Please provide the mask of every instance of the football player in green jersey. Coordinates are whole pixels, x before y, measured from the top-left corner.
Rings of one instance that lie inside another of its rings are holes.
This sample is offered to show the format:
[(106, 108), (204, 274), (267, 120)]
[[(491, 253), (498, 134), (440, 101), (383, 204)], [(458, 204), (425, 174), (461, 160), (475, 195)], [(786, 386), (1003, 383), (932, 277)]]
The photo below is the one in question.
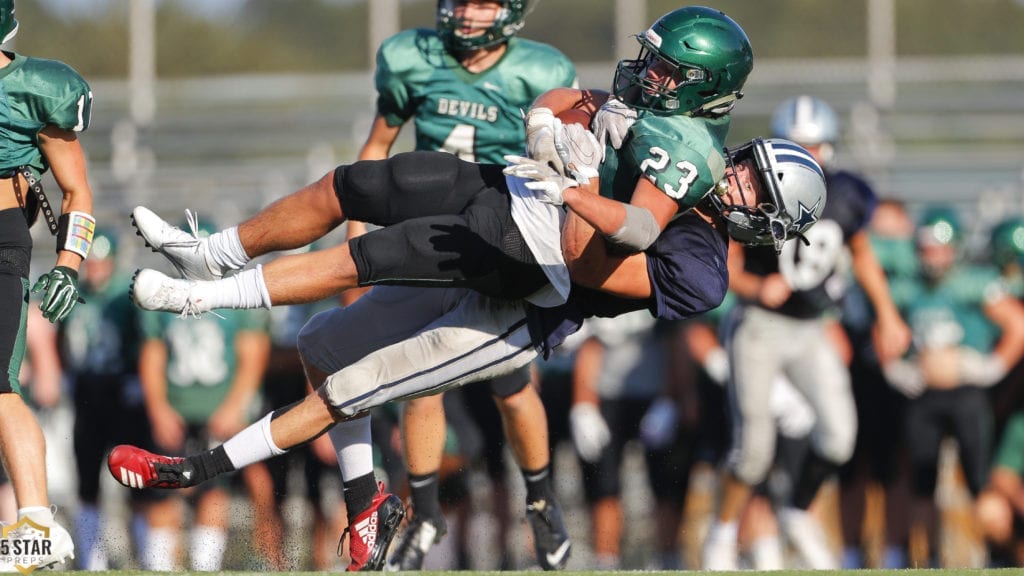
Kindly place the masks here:
[[(899, 305), (913, 332), (912, 347), (906, 358), (890, 362), (884, 368), (887, 382), (909, 398), (904, 422), (911, 464), (911, 523), (928, 535), (932, 557), (938, 557), (934, 499), (939, 463), (940, 444), (948, 434), (955, 438), (967, 486), (972, 497), (977, 495), (987, 482), (990, 465), (993, 417), (987, 389), (999, 382), (1024, 354), (1024, 305), (1010, 293), (994, 266), (962, 263), (960, 249), (963, 237), (959, 216), (951, 207), (939, 205), (926, 208), (919, 222), (915, 237), (920, 265), (913, 289)], [(928, 555), (912, 560), (927, 561)]]
[[(359, 155), (360, 160), (387, 159), (402, 127), (411, 120), (415, 127), (415, 150), (442, 150), (468, 161), (501, 164), (505, 155), (522, 153), (526, 136), (521, 114), (546, 90), (576, 85), (575, 67), (569, 59), (552, 46), (517, 37), (527, 11), (527, 0), (438, 0), (435, 29), (409, 29), (386, 39), (378, 50), (375, 80), (378, 94), (376, 119)], [(527, 487), (527, 511), (534, 533), (538, 562), (546, 569), (563, 568), (569, 557), (568, 536), (550, 482), (546, 416), (541, 399), (532, 385), (528, 365), (507, 376), (487, 382), (504, 424)], [(440, 394), (406, 401), (401, 422), (413, 513), (386, 566), (389, 570), (421, 570), (427, 550), (447, 532), (439, 498), (440, 470), (444, 446), (445, 414)], [(508, 558), (510, 518), (500, 517), (497, 538), (500, 556)], [(507, 498), (502, 464), (487, 467), (502, 472), (492, 478), (496, 498)], [(348, 238), (365, 232), (363, 223), (349, 222)], [(349, 305), (365, 288), (345, 292), (342, 299)], [(486, 457), (501, 459), (501, 445), (489, 447)], [(547, 560), (550, 553), (556, 560), (553, 564)], [(544, 500), (550, 507), (536, 504)]]
[[(166, 314), (146, 313), (143, 318), (144, 338), (140, 354), (140, 376), (145, 407), (153, 430), (153, 440), (158, 448), (172, 453), (202, 450), (233, 435), (249, 424), (248, 416), (259, 389), (269, 357), (269, 314), (265, 311), (229, 311), (220, 318), (184, 319)], [(194, 496), (195, 522), (190, 528), (189, 557), (192, 571), (220, 571), (228, 540), (230, 494), (225, 483), (211, 483)], [(185, 522), (182, 498), (165, 498), (152, 503), (147, 512), (149, 531), (141, 560), (145, 569), (163, 571), (177, 569), (180, 531)]]
[[(86, 570), (108, 570), (108, 549), (102, 537), (104, 528), (103, 515), (100, 505), (100, 465), (105, 453), (116, 444), (126, 441), (151, 444), (149, 426), (142, 403), (138, 374), (139, 348), (142, 338), (141, 312), (128, 299), (130, 279), (118, 267), (118, 236), (115, 230), (97, 228), (90, 254), (83, 263), (80, 287), (85, 301), (59, 326), (59, 340), (63, 370), (73, 392), (75, 414), (74, 431), (74, 448), (78, 482), (79, 511), (74, 525), (80, 567)], [(148, 497), (133, 494), (130, 503), (133, 514), (142, 520)]]
[[(32, 286), (32, 292), (43, 292), (40, 306), (46, 318), (54, 323), (64, 319), (78, 301), (77, 271), (89, 248), (95, 223), (92, 215), (92, 194), (87, 177), (85, 158), (76, 134), (89, 125), (92, 96), (87, 83), (72, 69), (61, 62), (39, 59), (4, 50), (0, 54), (0, 144), (4, 151), (0, 158), (0, 415), (0, 448), (17, 497), (19, 522), (25, 518), (50, 529), (51, 553), (38, 560), (35, 565), (53, 565), (74, 557), (74, 547), (69, 533), (54, 520), (48, 499), (45, 463), (45, 441), (34, 415), (21, 398), (17, 375), (23, 358), (29, 289), (28, 278), (32, 244), (29, 227), (41, 209), (52, 232), (57, 235), (56, 265)], [(14, 0), (0, 0), (0, 44), (9, 41), (18, 32)], [(38, 178), (50, 168), (62, 195), (58, 218), (44, 195)]]

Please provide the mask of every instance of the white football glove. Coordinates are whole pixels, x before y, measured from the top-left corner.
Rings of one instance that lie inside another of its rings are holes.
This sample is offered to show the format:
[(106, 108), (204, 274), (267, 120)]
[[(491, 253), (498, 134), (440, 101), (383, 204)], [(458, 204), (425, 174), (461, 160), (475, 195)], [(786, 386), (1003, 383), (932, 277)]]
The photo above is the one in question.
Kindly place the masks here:
[(572, 437), (578, 453), (584, 461), (592, 463), (599, 459), (603, 450), (607, 447), (611, 439), (610, 431), (597, 405), (587, 402), (582, 402), (573, 405), (569, 413)]
[(675, 436), (679, 420), (676, 404), (670, 397), (658, 397), (649, 407), (642, 418), (639, 427), (640, 437), (645, 446), (651, 450), (657, 450), (667, 447)]
[(807, 436), (815, 425), (817, 418), (813, 409), (801, 393), (794, 386), (786, 376), (780, 374), (774, 379), (769, 400), (772, 414), (775, 419), (780, 434), (791, 439), (799, 439)]
[(617, 150), (621, 147), (628, 134), (629, 128), (637, 121), (637, 112), (616, 98), (612, 97), (607, 100), (596, 113), (591, 122), (593, 132), (600, 144), (602, 159), (605, 151), (605, 145), (610, 143), (613, 148)]
[(708, 352), (704, 360), (703, 368), (708, 377), (717, 385), (723, 386), (728, 382), (730, 374), (730, 364), (728, 354), (722, 347), (716, 347)]
[(526, 179), (525, 186), (534, 193), (534, 197), (543, 202), (555, 205), (563, 205), (562, 193), (566, 188), (578, 186), (578, 184), (574, 179), (563, 176), (548, 164), (538, 160), (514, 155), (505, 155), (505, 160), (510, 163), (503, 171), (504, 175), (514, 176)]
[(556, 146), (565, 159), (565, 174), (572, 177), (580, 184), (588, 184), (590, 179), (599, 176), (599, 167), (602, 160), (602, 154), (603, 148), (592, 132), (581, 124), (573, 123), (563, 126), (555, 140)]
[(540, 107), (530, 109), (524, 117), (526, 132), (526, 151), (528, 157), (550, 166), (559, 173), (564, 175), (566, 159), (563, 150), (559, 150), (557, 141), (562, 130), (562, 123), (549, 108)]
[(1002, 359), (993, 354), (986, 354), (974, 349), (961, 346), (958, 350), (958, 360), (961, 383), (969, 385), (983, 387), (991, 387), (1001, 381), (1007, 373), (1007, 368)]
[(905, 396), (911, 399), (919, 397), (926, 387), (923, 375), (915, 362), (911, 360), (895, 360), (890, 362), (884, 367), (883, 372), (886, 379), (890, 386), (898, 391)]

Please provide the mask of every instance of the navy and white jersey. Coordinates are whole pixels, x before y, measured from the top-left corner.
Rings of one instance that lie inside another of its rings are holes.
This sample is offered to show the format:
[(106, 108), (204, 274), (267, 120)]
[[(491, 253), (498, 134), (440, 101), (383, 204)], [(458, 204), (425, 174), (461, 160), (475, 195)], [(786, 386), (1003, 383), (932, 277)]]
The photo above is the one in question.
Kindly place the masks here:
[(789, 299), (774, 312), (796, 318), (813, 318), (837, 307), (846, 291), (847, 285), (845, 270), (848, 259), (847, 245), (851, 237), (867, 225), (877, 203), (877, 197), (866, 181), (849, 171), (826, 172), (827, 200), (821, 219), (805, 234), (809, 244), (798, 239), (786, 243), (782, 252), (777, 255), (772, 247), (744, 247), (746, 271), (762, 276), (778, 272), (784, 276), (793, 290)]
[(610, 317), (645, 308), (654, 316), (666, 320), (683, 320), (711, 310), (722, 304), (728, 287), (727, 254), (727, 239), (696, 213), (688, 212), (671, 221), (652, 246), (646, 250), (648, 274), (652, 285), (652, 296), (647, 299), (629, 299), (573, 284), (567, 303), (553, 308), (541, 308), (530, 305), (527, 310), (531, 336), (544, 358), (569, 335), (580, 329), (584, 319), (591, 317)]

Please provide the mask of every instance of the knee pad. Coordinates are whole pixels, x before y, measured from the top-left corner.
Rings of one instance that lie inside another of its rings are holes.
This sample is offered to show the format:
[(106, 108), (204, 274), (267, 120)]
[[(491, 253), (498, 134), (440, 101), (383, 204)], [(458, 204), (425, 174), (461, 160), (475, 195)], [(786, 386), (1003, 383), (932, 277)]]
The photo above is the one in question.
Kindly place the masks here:
[(774, 456), (774, 446), (775, 438), (773, 434), (767, 442), (759, 441), (755, 443), (750, 443), (746, 446), (736, 446), (731, 452), (728, 459), (730, 471), (740, 480), (750, 486), (756, 485), (764, 481), (771, 466)]

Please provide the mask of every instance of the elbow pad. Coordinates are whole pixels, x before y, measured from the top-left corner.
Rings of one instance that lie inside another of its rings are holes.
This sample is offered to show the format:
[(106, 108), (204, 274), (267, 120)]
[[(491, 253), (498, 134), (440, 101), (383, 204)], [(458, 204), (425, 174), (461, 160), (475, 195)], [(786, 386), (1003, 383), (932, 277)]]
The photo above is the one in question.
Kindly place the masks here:
[(626, 216), (621, 226), (613, 233), (607, 237), (612, 244), (629, 252), (640, 252), (646, 250), (659, 236), (661, 229), (653, 215), (648, 209), (631, 205), (625, 203)]

